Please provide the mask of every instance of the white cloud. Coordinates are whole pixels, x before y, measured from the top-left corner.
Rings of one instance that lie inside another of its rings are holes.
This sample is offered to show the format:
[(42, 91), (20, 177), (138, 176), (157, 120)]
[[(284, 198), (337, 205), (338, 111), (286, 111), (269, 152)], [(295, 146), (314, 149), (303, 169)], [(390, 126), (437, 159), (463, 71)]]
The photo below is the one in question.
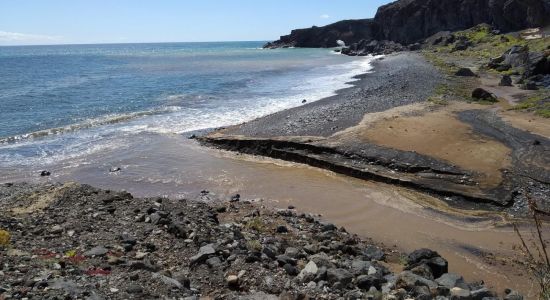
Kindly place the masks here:
[(62, 37), (58, 36), (54, 36), (34, 34), (29, 34), (12, 32), (0, 31), (0, 45), (18, 45), (41, 44), (49, 44), (59, 42), (61, 41)]
[(327, 19), (331, 17), (327, 14), (322, 14), (320, 17), (320, 18), (325, 19)]

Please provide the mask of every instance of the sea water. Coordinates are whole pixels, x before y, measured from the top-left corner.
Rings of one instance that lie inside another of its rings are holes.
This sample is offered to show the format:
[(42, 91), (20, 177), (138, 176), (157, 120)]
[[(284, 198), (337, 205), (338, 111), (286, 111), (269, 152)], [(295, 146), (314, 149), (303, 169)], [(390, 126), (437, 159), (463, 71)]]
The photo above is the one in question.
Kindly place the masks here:
[(0, 47), (0, 168), (22, 168), (31, 170), (69, 160), (77, 159), (108, 150), (131, 151), (130, 144), (144, 134), (181, 135), (192, 131), (236, 124), (282, 110), (312, 102), (334, 94), (336, 90), (346, 87), (354, 76), (370, 70), (370, 59), (337, 55), (332, 49), (287, 49), (267, 50), (261, 49), (263, 42), (220, 42), (216, 43), (179, 43), (33, 46)]

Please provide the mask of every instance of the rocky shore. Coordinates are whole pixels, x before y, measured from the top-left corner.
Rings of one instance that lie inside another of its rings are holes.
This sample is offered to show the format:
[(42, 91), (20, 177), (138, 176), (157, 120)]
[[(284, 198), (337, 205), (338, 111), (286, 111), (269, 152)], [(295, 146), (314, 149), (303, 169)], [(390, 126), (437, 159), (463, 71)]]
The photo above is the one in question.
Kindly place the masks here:
[[(448, 273), (448, 262), (434, 251), (422, 249), (403, 255), (357, 236), (324, 221), (318, 216), (300, 212), (293, 207), (282, 210), (270, 210), (236, 195), (224, 202), (204, 191), (193, 200), (158, 198), (138, 199), (128, 193), (103, 190), (74, 183), (34, 185), (19, 183), (0, 185), (0, 202), (3, 212), (0, 219), (0, 299), (195, 299), (202, 298), (225, 299), (365, 299), (502, 299), (480, 283), (467, 283), (460, 275)], [(523, 299), (517, 292), (507, 290), (503, 295), (504, 299)]]

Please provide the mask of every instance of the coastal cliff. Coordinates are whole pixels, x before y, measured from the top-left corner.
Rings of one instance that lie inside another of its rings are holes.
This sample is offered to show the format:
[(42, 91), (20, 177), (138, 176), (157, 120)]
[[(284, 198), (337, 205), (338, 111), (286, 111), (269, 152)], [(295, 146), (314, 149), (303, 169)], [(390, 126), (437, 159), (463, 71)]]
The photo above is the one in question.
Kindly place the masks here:
[(358, 20), (346, 20), (337, 22), (326, 26), (320, 27), (314, 26), (310, 28), (293, 30), (289, 35), (281, 36), (279, 40), (269, 43), (263, 47), (267, 48), (304, 47), (305, 48), (324, 48), (337, 47), (337, 40), (342, 40), (347, 44), (356, 43), (363, 39), (371, 39), (376, 38), (379, 30), (376, 22), (372, 19), (362, 19)]
[(279, 40), (266, 44), (265, 48), (294, 47), (336, 47), (336, 40), (342, 40), (348, 45), (363, 40), (387, 40), (403, 44), (411, 44), (424, 39), (440, 31), (452, 31), (466, 29), (481, 23), (486, 23), (491, 25), (496, 29), (507, 32), (532, 27), (537, 27), (548, 25), (550, 12), (550, 0), (496, 0), (488, 1), (466, 0), (400, 0), (380, 7), (373, 19), (350, 20), (342, 21), (322, 27), (316, 27), (293, 30), (289, 35), (281, 36)]

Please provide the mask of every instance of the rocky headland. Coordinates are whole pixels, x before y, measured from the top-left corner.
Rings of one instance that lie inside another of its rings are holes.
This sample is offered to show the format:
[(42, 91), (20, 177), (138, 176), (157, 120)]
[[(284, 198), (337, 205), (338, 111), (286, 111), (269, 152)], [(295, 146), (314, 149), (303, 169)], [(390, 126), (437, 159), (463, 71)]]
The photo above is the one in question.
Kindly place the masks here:
[(550, 4), (549, 0), (507, 0), (485, 1), (461, 0), (400, 0), (380, 7), (373, 19), (349, 20), (341, 21), (327, 26), (293, 30), (289, 35), (281, 36), (279, 40), (266, 44), (265, 48), (292, 47), (338, 47), (338, 39), (349, 45), (365, 40), (389, 41), (406, 45), (417, 43), (441, 31), (454, 31), (463, 30), (482, 23), (490, 24), (498, 30), (505, 32), (521, 30), (526, 28), (543, 27), (549, 24)]

